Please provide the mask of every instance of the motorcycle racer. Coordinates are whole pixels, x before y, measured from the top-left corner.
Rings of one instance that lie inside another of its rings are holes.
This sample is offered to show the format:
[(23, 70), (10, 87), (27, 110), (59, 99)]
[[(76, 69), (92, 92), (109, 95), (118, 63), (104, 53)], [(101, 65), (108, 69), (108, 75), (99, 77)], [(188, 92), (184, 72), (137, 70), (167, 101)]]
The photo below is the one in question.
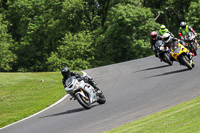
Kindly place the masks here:
[(168, 33), (173, 37), (175, 36), (170, 32), (169, 31), (166, 27), (165, 25), (162, 25), (160, 26), (159, 35), (162, 36), (166, 33)]
[(181, 22), (180, 25), (180, 29), (179, 27), (178, 33), (182, 40), (184, 39), (185, 32), (186, 33), (191, 31), (195, 36), (196, 37), (197, 37), (197, 33), (195, 32), (191, 26), (187, 25), (186, 26), (186, 22)]
[(180, 23), (180, 27), (178, 31), (178, 33), (182, 40), (184, 40), (184, 35), (189, 32), (192, 32), (195, 36), (195, 40), (196, 44), (198, 44), (199, 45), (197, 41), (197, 37), (198, 38), (197, 34), (192, 27), (186, 24), (187, 23), (183, 21), (183, 22)]
[(67, 67), (63, 67), (61, 70), (61, 73), (63, 77), (62, 80), (63, 86), (66, 87), (65, 82), (66, 80), (72, 76), (75, 76), (80, 82), (80, 80), (84, 80), (85, 82), (90, 84), (91, 85), (92, 85), (97, 93), (101, 93), (100, 89), (97, 85), (95, 81), (89, 76), (88, 75), (84, 76), (74, 71), (72, 72), (69, 71), (71, 70)]
[(159, 40), (162, 40), (161, 36), (158, 35), (156, 31), (152, 31), (151, 34), (151, 41), (150, 39), (151, 48), (154, 52), (156, 57), (158, 57), (155, 47), (155, 43)]
[(171, 36), (169, 33), (165, 33), (162, 38), (163, 38), (163, 39), (165, 42), (165, 46), (168, 46), (170, 49), (171, 47), (172, 46), (174, 42), (178, 41), (179, 39)]
[[(180, 41), (180, 45), (181, 43), (184, 47), (186, 44), (185, 45), (184, 41), (178, 39), (178, 38), (173, 37), (168, 33), (166, 33), (162, 36), (164, 37), (162, 37), (165, 42), (165, 46), (166, 46), (171, 49), (173, 49), (173, 47), (174, 47), (176, 43), (174, 42)], [(193, 53), (189, 52), (188, 53), (190, 56), (191, 59), (194, 55)]]

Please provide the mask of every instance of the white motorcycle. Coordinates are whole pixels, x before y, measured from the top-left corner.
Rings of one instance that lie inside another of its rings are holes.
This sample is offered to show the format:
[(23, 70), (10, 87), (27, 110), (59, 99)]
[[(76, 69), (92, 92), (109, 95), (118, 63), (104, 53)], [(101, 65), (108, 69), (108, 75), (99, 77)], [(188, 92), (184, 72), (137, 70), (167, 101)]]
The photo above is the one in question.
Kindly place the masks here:
[(66, 86), (65, 91), (72, 96), (72, 99), (73, 97), (75, 101), (77, 98), (77, 100), (84, 108), (89, 109), (93, 106), (91, 105), (96, 102), (100, 104), (104, 104), (106, 101), (106, 99), (102, 92), (101, 93), (97, 93), (92, 85), (89, 84), (84, 82), (84, 80), (78, 81), (75, 76), (71, 76), (73, 77), (68, 78), (65, 83)]

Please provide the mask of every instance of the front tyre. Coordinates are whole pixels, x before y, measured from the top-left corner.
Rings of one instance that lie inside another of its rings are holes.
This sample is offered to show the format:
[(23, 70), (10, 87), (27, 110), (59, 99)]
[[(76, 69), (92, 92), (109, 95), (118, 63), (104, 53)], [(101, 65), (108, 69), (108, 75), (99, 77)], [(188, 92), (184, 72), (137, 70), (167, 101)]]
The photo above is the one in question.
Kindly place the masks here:
[(197, 49), (192, 43), (191, 48), (192, 46), (192, 51), (196, 57), (197, 53)]
[[(189, 61), (188, 60), (187, 61), (188, 57), (185, 56), (187, 55), (182, 55), (180, 59), (182, 60), (180, 61), (184, 64), (182, 65), (186, 65), (188, 69), (192, 70), (191, 69), (193, 68)], [(187, 58), (187, 59), (186, 59), (186, 58)]]
[(166, 61), (169, 65), (172, 65), (173, 63), (170, 59), (167, 53), (164, 53), (164, 57)]
[(86, 109), (90, 109), (91, 107), (91, 105), (88, 94), (86, 93), (84, 94), (88, 97), (84, 97), (79, 93), (78, 92), (75, 96), (80, 105), (81, 105)]

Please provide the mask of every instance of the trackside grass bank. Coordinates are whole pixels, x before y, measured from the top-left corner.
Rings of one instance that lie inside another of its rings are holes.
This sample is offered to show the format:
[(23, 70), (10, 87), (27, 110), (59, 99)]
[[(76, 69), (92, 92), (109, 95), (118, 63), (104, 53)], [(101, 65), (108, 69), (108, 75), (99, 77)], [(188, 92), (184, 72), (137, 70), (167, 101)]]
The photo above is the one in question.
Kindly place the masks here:
[(9, 124), (15, 122), (31, 115), (49, 106), (57, 101), (61, 98), (66, 94), (62, 85), (61, 81), (62, 77), (60, 73), (58, 72), (52, 72), (50, 73), (46, 72), (44, 73), (0, 73), (0, 128)]
[(188, 102), (183, 103), (176, 106), (155, 114), (146, 117), (124, 125), (110, 131), (104, 133), (200, 133), (200, 97), (198, 97)]

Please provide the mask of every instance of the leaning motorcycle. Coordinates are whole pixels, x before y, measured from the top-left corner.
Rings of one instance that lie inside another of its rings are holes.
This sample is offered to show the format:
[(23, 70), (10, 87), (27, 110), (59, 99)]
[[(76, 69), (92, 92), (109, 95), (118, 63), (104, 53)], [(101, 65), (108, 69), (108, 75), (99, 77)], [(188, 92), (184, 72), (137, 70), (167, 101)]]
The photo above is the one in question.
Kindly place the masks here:
[(198, 45), (196, 41), (197, 41), (196, 37), (195, 36), (192, 32), (187, 32), (184, 36), (184, 42), (185, 42), (187, 47), (190, 51), (190, 52), (194, 53), (195, 57), (197, 55), (197, 51)]
[(171, 54), (174, 59), (175, 60), (179, 62), (181, 66), (182, 65), (186, 66), (189, 70), (190, 69), (191, 70), (194, 66), (194, 61), (191, 59), (189, 53), (188, 55), (189, 51), (189, 50), (181, 44), (180, 45), (180, 41), (177, 41), (171, 49)]
[(170, 49), (168, 47), (164, 47), (164, 41), (162, 40), (158, 40), (155, 44), (155, 49), (160, 60), (165, 62), (169, 64), (170, 65), (174, 64), (172, 63), (174, 62), (170, 60)]
[(68, 78), (65, 83), (66, 87), (65, 86), (65, 91), (72, 96), (73, 99), (78, 101), (80, 105), (82, 105), (84, 108), (89, 109), (93, 106), (91, 105), (96, 102), (100, 104), (104, 104), (106, 101), (106, 99), (102, 92), (100, 94), (96, 92), (93, 86), (85, 82), (83, 81), (85, 80), (78, 80), (75, 76), (71, 76), (73, 77)]

